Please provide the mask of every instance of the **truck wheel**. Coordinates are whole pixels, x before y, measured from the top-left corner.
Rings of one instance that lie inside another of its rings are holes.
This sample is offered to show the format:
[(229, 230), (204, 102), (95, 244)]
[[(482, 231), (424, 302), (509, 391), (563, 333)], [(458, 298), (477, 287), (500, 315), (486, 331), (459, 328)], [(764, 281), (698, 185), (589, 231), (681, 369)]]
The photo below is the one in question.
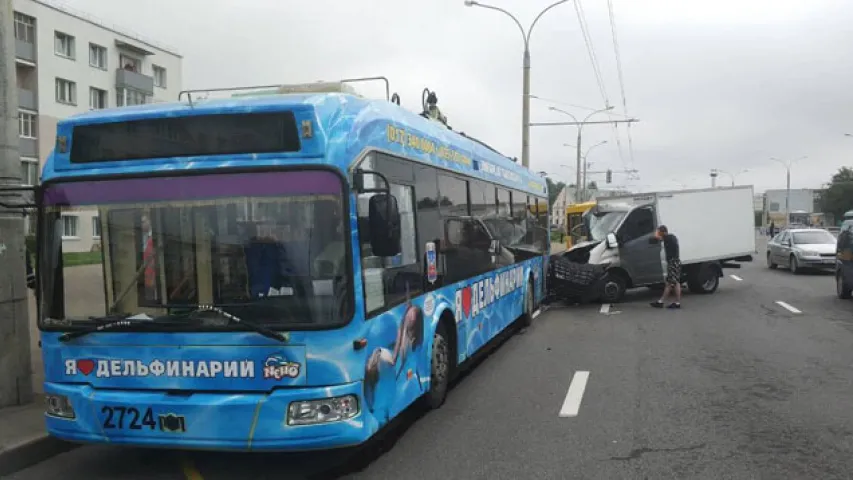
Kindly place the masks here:
[(850, 299), (853, 294), (853, 289), (845, 283), (843, 276), (840, 272), (836, 272), (836, 280), (837, 294), (838, 298), (843, 299)]
[(616, 273), (606, 273), (602, 281), (602, 288), (601, 301), (604, 303), (619, 303), (623, 298), (627, 288), (627, 281), (623, 275)]
[(708, 265), (703, 265), (688, 277), (688, 288), (692, 293), (701, 294), (710, 294), (715, 292), (719, 285), (719, 275), (715, 269)]

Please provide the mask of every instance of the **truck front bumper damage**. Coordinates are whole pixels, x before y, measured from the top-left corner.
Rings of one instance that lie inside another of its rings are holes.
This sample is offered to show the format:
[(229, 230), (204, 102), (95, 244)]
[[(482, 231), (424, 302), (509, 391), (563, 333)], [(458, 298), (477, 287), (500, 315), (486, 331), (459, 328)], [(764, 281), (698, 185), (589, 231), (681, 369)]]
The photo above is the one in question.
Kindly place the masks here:
[(554, 256), (549, 263), (548, 280), (548, 296), (550, 301), (562, 301), (568, 303), (588, 303), (596, 300), (601, 296), (602, 288), (602, 282), (605, 272), (605, 267), (601, 265), (592, 265), (571, 260), (568, 255)]

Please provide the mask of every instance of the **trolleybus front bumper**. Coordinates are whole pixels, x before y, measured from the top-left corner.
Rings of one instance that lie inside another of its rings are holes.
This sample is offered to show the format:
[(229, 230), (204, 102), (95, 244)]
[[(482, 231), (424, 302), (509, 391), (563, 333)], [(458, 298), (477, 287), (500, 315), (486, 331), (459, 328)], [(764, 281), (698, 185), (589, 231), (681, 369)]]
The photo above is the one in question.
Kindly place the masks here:
[(45, 383), (47, 431), (55, 437), (74, 442), (119, 444), (139, 446), (221, 450), (265, 450), (288, 451), (344, 447), (362, 443), (378, 430), (378, 424), (372, 414), (363, 411), (362, 381), (348, 384), (326, 387), (307, 387), (278, 389), (265, 393), (113, 390), (95, 389), (88, 385)]

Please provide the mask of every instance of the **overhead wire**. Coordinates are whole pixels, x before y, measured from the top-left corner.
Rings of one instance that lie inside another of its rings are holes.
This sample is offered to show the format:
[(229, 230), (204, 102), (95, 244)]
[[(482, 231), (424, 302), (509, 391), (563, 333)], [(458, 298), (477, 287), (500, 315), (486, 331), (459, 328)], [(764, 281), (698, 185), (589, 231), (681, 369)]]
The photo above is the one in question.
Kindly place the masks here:
[[(615, 18), (612, 0), (607, 0), (610, 23), (617, 70), (618, 78), (622, 100), (623, 112), (627, 116), (627, 104), (624, 84), (624, 80), (620, 53), (619, 48)], [(629, 147), (629, 156), (632, 169), (634, 166), (634, 158), (633, 145), (631, 131), (631, 123), (628, 123), (626, 127)]]
[[(603, 80), (600, 67), (586, 20), (581, 0), (574, 0), (574, 5), (585, 44), (590, 60), (599, 90), (606, 107), (611, 107), (610, 103)], [(616, 141), (620, 160), (623, 167), (627, 169), (623, 155), (621, 142), (615, 122), (611, 126), (614, 137)]]

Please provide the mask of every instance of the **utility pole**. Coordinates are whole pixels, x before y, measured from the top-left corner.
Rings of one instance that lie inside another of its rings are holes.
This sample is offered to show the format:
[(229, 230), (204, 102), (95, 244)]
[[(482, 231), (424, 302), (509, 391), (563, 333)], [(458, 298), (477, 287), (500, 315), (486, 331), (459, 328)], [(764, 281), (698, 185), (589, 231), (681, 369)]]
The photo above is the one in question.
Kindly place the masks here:
[[(24, 261), (25, 247), (22, 212), (0, 206), (0, 407), (29, 403), (32, 398), (32, 383), (28, 307), (28, 293)], [(13, 0), (3, 0), (0, 12), (0, 131), (0, 187), (17, 187), (21, 186), (19, 148), (17, 94), (15, 64), (15, 43), (13, 29)], [(17, 204), (20, 196), (19, 192), (10, 194), (0, 194), (0, 201)]]
[(776, 161), (783, 165), (786, 169), (786, 189), (785, 212), (785, 226), (789, 225), (790, 219), (790, 178), (791, 168), (794, 162), (808, 158), (808, 156), (803, 156), (796, 159), (787, 161), (779, 159), (775, 157), (771, 157), (770, 160)]

